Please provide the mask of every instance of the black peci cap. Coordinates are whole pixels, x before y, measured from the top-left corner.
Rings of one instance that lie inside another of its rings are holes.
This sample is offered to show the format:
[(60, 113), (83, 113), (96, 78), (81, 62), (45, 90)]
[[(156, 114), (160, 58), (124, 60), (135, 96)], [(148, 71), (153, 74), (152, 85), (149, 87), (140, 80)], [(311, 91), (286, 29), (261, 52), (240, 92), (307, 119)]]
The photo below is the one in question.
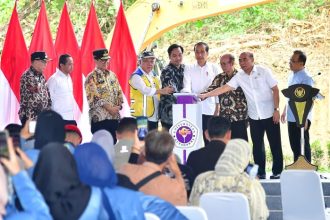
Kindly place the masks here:
[(104, 60), (110, 59), (110, 57), (107, 49), (98, 49), (93, 51), (93, 55), (94, 59), (99, 60), (99, 59)]
[(41, 60), (45, 61), (52, 60), (47, 56), (46, 52), (42, 51), (35, 51), (37, 52), (33, 52), (31, 55), (31, 61), (37, 60)]

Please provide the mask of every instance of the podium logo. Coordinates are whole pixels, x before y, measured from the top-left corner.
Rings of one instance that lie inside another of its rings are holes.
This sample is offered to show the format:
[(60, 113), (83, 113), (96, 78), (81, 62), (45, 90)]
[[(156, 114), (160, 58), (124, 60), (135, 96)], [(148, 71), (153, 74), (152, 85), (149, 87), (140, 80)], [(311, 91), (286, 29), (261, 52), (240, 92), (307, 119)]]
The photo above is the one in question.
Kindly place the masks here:
[(305, 89), (301, 87), (297, 87), (294, 91), (295, 96), (298, 98), (303, 98), (305, 95)]
[(177, 147), (186, 148), (193, 147), (195, 144), (197, 140), (198, 134), (198, 128), (191, 122), (185, 119), (185, 120), (180, 121), (176, 124), (171, 127), (170, 131), (169, 131), (175, 141), (175, 143)]

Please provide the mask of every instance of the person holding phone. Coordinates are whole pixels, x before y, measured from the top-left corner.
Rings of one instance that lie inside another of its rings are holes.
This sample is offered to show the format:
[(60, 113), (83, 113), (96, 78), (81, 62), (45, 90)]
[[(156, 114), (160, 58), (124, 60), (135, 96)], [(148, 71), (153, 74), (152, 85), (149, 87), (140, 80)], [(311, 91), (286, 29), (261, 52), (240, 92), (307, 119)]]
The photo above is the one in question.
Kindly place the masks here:
[(49, 60), (50, 60), (47, 55), (45, 51), (39, 51), (31, 53), (31, 65), (29, 69), (25, 71), (21, 77), (20, 82), (20, 102), (19, 117), (23, 126), (28, 119), (35, 120), (40, 112), (50, 109), (52, 104), (48, 88), (46, 84), (46, 80), (43, 74)]
[(224, 151), (218, 160), (215, 166), (215, 170), (202, 173), (195, 180), (189, 201), (190, 201), (190, 205), (198, 206), (202, 194), (210, 192), (235, 192), (244, 194), (247, 198), (249, 203), (251, 219), (268, 219), (269, 213), (266, 202), (266, 197), (265, 192), (259, 180), (255, 178), (252, 178), (244, 171), (248, 164), (251, 157), (251, 148), (248, 142), (242, 139), (233, 139), (228, 142)]
[(110, 57), (107, 49), (100, 49), (93, 51), (94, 60), (96, 67), (87, 77), (85, 83), (86, 93), (89, 106), (89, 115), (91, 123), (91, 132), (94, 133), (99, 130), (105, 129), (105, 130), (109, 131), (114, 138), (114, 142), (116, 142), (115, 133), (117, 129), (120, 118), (119, 112), (122, 108), (123, 98), (123, 93), (121, 87), (117, 78), (116, 74), (112, 72), (107, 69), (109, 64)]
[(131, 109), (131, 114), (135, 117), (144, 116), (148, 117), (148, 130), (158, 129), (158, 117), (159, 95), (167, 95), (173, 93), (174, 90), (172, 86), (167, 86), (161, 89), (161, 86), (159, 80), (153, 71), (154, 66), (156, 58), (152, 51), (144, 51), (140, 56), (139, 63), (139, 67), (134, 72), (131, 76), (129, 81), (130, 87)]
[[(0, 163), (1, 161), (0, 170), (0, 219), (4, 218), (5, 219), (52, 219), (49, 209), (44, 199), (25, 170), (32, 166), (32, 162), (25, 154), (20, 148), (14, 148), (11, 138), (7, 138), (5, 147), (6, 146), (8, 153), (8, 158), (0, 156)], [(9, 194), (8, 189), (7, 175), (4, 169), (5, 168), (11, 177), (12, 183), (22, 207), (24, 211), (18, 211), (12, 204), (8, 203)], [(21, 159), (24, 165), (24, 169), (21, 168), (19, 161)]]
[[(126, 164), (120, 168), (119, 173), (123, 174), (129, 177), (139, 190), (146, 194), (157, 196), (175, 205), (187, 205), (187, 195), (185, 187), (185, 183), (173, 153), (173, 149), (175, 144), (171, 135), (166, 131), (152, 130), (154, 131), (149, 132), (145, 139), (145, 146), (144, 150), (145, 162), (140, 165), (138, 164)], [(162, 172), (167, 169), (170, 170), (174, 177), (169, 177)]]

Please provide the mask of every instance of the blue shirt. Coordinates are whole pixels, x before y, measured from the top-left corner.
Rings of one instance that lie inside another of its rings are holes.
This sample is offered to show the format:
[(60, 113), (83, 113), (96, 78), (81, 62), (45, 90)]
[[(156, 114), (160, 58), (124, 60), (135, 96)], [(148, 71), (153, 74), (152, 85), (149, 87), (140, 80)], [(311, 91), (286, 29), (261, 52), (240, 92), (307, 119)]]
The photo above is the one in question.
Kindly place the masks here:
[[(304, 84), (308, 85), (313, 86), (313, 80), (312, 78), (306, 70), (305, 68), (297, 72), (293, 73), (290, 74), (288, 80), (288, 86), (294, 85), (297, 84)], [(287, 121), (290, 122), (296, 122), (292, 111), (288, 103), (287, 106)], [(307, 119), (311, 120), (311, 111), (310, 111), (307, 117)]]
[(3, 219), (7, 220), (17, 220), (21, 219), (28, 220), (32, 220), (36, 219), (41, 220), (51, 220), (52, 218), (48, 207), (42, 195), (37, 189), (35, 185), (31, 179), (25, 171), (21, 171), (12, 177), (12, 183), (16, 191), (16, 193), (24, 210), (24, 211), (20, 212), (15, 209), (15, 207), (11, 207), (7, 206), (6, 208), (7, 212)]

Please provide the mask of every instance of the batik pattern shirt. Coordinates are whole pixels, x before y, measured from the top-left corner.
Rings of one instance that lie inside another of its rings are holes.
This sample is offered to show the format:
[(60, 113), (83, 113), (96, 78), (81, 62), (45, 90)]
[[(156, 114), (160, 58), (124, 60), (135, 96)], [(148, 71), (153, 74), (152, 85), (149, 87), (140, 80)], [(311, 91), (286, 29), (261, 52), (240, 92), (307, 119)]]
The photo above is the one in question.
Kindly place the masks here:
[[(162, 88), (169, 86), (175, 87), (174, 88), (174, 93), (180, 92), (183, 88), (184, 66), (185, 65), (180, 65), (178, 69), (174, 64), (169, 64), (163, 69), (160, 77), (162, 86)], [(161, 120), (162, 121), (169, 124), (172, 124), (173, 122), (172, 104), (176, 104), (176, 97), (172, 94), (170, 95), (161, 95), (160, 99), (159, 110), (159, 116)]]
[[(218, 96), (219, 100), (220, 108), (220, 116), (224, 117), (231, 121), (231, 122), (243, 120), (247, 119), (247, 102), (243, 91), (239, 86), (236, 90), (230, 91), (225, 93)], [(237, 70), (236, 69), (231, 77), (230, 77), (225, 73), (220, 74), (215, 77), (212, 83), (209, 87), (207, 91), (211, 91), (226, 84), (237, 72)]]
[(112, 106), (121, 106), (123, 102), (123, 97), (122, 90), (120, 86), (119, 82), (116, 76), (113, 72), (106, 70), (101, 70), (96, 68), (95, 70), (88, 75), (85, 82), (85, 86), (87, 98), (89, 106), (89, 115), (91, 122), (99, 122), (108, 119), (120, 119), (119, 113), (115, 115), (111, 115), (109, 111), (108, 111), (103, 107), (105, 104), (109, 104)]
[(20, 105), (19, 116), (21, 120), (25, 117), (28, 119), (36, 119), (39, 113), (45, 110), (49, 110), (51, 107), (51, 100), (48, 88), (46, 84), (46, 80), (42, 73), (38, 72), (31, 66), (27, 71), (22, 74), (20, 81)]

